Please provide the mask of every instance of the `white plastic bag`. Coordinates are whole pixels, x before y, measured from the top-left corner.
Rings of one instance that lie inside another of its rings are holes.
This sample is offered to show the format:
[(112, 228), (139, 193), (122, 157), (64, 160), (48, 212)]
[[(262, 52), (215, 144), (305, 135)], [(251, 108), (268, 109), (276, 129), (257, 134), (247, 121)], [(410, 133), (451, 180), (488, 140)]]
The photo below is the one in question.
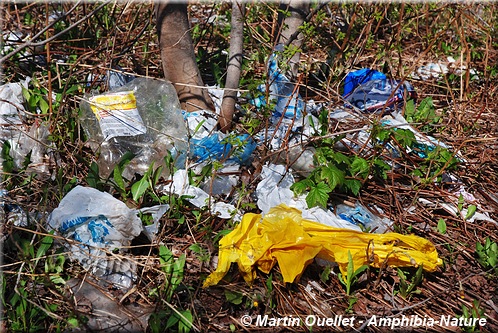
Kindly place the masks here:
[[(141, 219), (137, 215), (140, 211), (129, 208), (122, 202), (107, 193), (98, 191), (97, 189), (77, 186), (62, 199), (58, 207), (50, 215), (48, 219), (48, 225), (60, 235), (70, 240), (67, 245), (70, 249), (70, 256), (97, 277), (102, 277), (109, 282), (128, 289), (136, 278), (136, 262), (123, 256), (132, 240), (142, 232), (143, 228)], [(151, 213), (155, 224), (168, 208), (160, 205), (155, 213), (152, 208), (144, 209), (144, 213)], [(116, 255), (109, 256), (111, 252)]]

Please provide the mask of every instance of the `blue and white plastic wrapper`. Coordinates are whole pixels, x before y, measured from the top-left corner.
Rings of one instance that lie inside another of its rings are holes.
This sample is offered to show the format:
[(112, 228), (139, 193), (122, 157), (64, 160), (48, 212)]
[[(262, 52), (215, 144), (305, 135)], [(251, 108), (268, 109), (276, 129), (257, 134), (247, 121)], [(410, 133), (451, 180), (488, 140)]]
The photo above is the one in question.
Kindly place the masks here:
[(365, 68), (348, 73), (344, 81), (344, 89), (343, 96), (349, 95), (354, 89), (360, 85), (364, 84), (369, 81), (374, 80), (379, 80), (386, 79), (385, 74), (375, 70), (368, 68)]
[(401, 108), (405, 101), (405, 99), (415, 99), (417, 95), (412, 85), (407, 82), (400, 84), (400, 81), (388, 79), (379, 79), (375, 80), (371, 80), (355, 88), (354, 91), (345, 97), (346, 101), (346, 106), (355, 108), (366, 113), (374, 113), (382, 110), (389, 111)]
[[(282, 116), (287, 119), (298, 119), (302, 118), (304, 108), (305, 104), (298, 91), (298, 87), (293, 83), (283, 74), (278, 66), (277, 58), (277, 54), (273, 53), (269, 60), (268, 65), (269, 99), (276, 105), (272, 117), (272, 122), (277, 122)], [(257, 88), (263, 94), (258, 97), (251, 99), (249, 102), (259, 108), (266, 105), (266, 85), (261, 85)], [(274, 48), (278, 51), (283, 51), (283, 45), (278, 45)]]
[[(109, 194), (92, 188), (77, 186), (62, 199), (58, 207), (49, 215), (48, 224), (51, 229), (55, 230), (57, 234), (71, 240), (66, 245), (70, 250), (71, 259), (77, 260), (84, 268), (94, 275), (123, 288), (130, 288), (136, 277), (136, 263), (123, 255), (132, 240), (140, 234), (143, 229), (142, 222), (138, 216), (138, 210), (130, 209), (123, 203)], [(166, 209), (159, 209), (163, 212), (152, 217), (157, 221)], [(120, 251), (119, 255), (109, 256), (116, 248)]]
[(392, 224), (392, 221), (386, 218), (381, 218), (375, 215), (359, 203), (357, 202), (354, 208), (347, 205), (341, 204), (336, 207), (336, 215), (342, 219), (350, 222), (356, 225), (360, 225), (371, 230), (375, 229), (376, 233), (385, 233)]

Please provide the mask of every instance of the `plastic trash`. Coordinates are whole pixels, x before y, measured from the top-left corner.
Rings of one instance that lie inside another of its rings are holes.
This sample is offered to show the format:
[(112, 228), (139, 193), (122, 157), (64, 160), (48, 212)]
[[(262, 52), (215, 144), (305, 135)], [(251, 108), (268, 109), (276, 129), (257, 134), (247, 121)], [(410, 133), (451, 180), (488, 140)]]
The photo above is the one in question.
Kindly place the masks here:
[(318, 124), (318, 119), (312, 115), (307, 115), (298, 120), (282, 119), (277, 124), (270, 126), (267, 130), (263, 130), (256, 135), (256, 140), (259, 145), (269, 146), (273, 153), (272, 163), (281, 163), (286, 165), (294, 171), (299, 173), (304, 176), (308, 175), (314, 168), (314, 155), (315, 151), (313, 147), (308, 146), (310, 139), (314, 136), (315, 130), (311, 124)]
[[(8, 202), (12, 201), (8, 196), (8, 191), (0, 188), (0, 207), (2, 214), (2, 220), (3, 218), (6, 225), (12, 225), (12, 224), (16, 226), (27, 227), (29, 218), (28, 215), (19, 205)], [(0, 240), (3, 241), (5, 237), (0, 237)]]
[(218, 265), (216, 270), (208, 276), (204, 283), (203, 288), (215, 285), (221, 281), (230, 268), (232, 263), (237, 263), (240, 273), (248, 284), (252, 284), (256, 276), (256, 268), (265, 273), (269, 273), (273, 266), (278, 262), (284, 281), (291, 283), (301, 275), (307, 265), (316, 257), (337, 263), (342, 274), (347, 276), (348, 254), (350, 252), (355, 270), (362, 265), (368, 265), (378, 268), (388, 265), (394, 267), (405, 267), (422, 265), (426, 271), (434, 271), (443, 263), (432, 243), (425, 239), (414, 235), (404, 235), (395, 233), (379, 234), (364, 233), (347, 229), (333, 228), (316, 222), (303, 219), (300, 210), (282, 205), (273, 208), (263, 217), (259, 214), (248, 213), (244, 215), (240, 224), (236, 226), (234, 230), (220, 240)]
[[(433, 202), (424, 198), (419, 198), (419, 202), (425, 206), (434, 208), (436, 207), (440, 207), (450, 214), (456, 217), (460, 218), (465, 219), (465, 217), (468, 213), (468, 208), (464, 208), (459, 211), (458, 205), (451, 203)], [(481, 212), (476, 211), (473, 215), (465, 220), (469, 222), (482, 221), (491, 222), (498, 225), (498, 222), (493, 219), (489, 216), (489, 213), (485, 211)], [(479, 211), (483, 209), (479, 207)]]
[(49, 131), (47, 127), (44, 123), (34, 123), (30, 126), (26, 125), (29, 118), (29, 114), (25, 109), (23, 104), (25, 101), (22, 90), (27, 89), (31, 78), (27, 77), (24, 81), (15, 83), (10, 83), (0, 86), (0, 143), (3, 145), (7, 140), (10, 146), (10, 155), (13, 159), (15, 168), (21, 169), (28, 154), (31, 162), (26, 171), (32, 173), (48, 176), (49, 172), (48, 167), (48, 155), (50, 145), (48, 141)]
[(337, 205), (335, 211), (337, 216), (344, 220), (348, 221), (354, 224), (363, 226), (364, 229), (369, 229), (371, 233), (374, 229), (376, 233), (385, 233), (392, 224), (392, 221), (386, 218), (381, 218), (377, 216), (372, 213), (359, 203), (357, 202), (354, 208), (343, 204)]
[(186, 200), (198, 208), (209, 207), (211, 212), (221, 218), (228, 219), (234, 217), (235, 221), (238, 219), (235, 213), (237, 210), (233, 205), (222, 202), (215, 202), (205, 191), (198, 187), (189, 184), (188, 175), (187, 170), (181, 169), (176, 171), (172, 177), (172, 181), (171, 185), (164, 186), (161, 190), (168, 193), (173, 193), (182, 196), (186, 196)]
[(389, 79), (377, 79), (375, 80), (371, 80), (355, 88), (349, 95), (345, 97), (347, 107), (354, 107), (362, 112), (371, 113), (376, 112), (381, 110), (388, 111), (399, 109), (408, 99), (416, 99), (417, 95), (412, 85), (408, 82), (399, 83), (400, 81)]
[(284, 203), (289, 206), (300, 210), (304, 219), (318, 222), (331, 227), (361, 231), (360, 223), (361, 224), (377, 233), (385, 232), (390, 225), (392, 225), (392, 221), (386, 218), (381, 218), (370, 212), (364, 207), (357, 203), (357, 210), (345, 205), (339, 205), (339, 211), (334, 212), (330, 209), (324, 209), (320, 207), (316, 207), (308, 208), (306, 201), (306, 193), (296, 197), (290, 188), (294, 182), (294, 178), (291, 172), (283, 165), (277, 165), (272, 164), (263, 166), (261, 174), (262, 179), (258, 184), (256, 189), (257, 201), (257, 205), (263, 215), (267, 214), (272, 208)]
[(240, 175), (240, 165), (236, 164), (228, 164), (217, 170), (215, 176), (208, 179), (201, 184), (201, 189), (213, 196), (214, 195), (230, 195), (233, 189), (236, 188), (239, 183)]
[(154, 306), (135, 302), (120, 302), (120, 297), (110, 293), (104, 288), (97, 286), (97, 282), (89, 277), (85, 277), (85, 279), (72, 278), (66, 282), (68, 293), (67, 295), (68, 299), (74, 300), (75, 310), (77, 314), (85, 317), (85, 324), (80, 327), (71, 328), (70, 332), (117, 332), (146, 332), (148, 325), (148, 321), (150, 314), (154, 312)]
[(374, 80), (379, 80), (386, 79), (385, 74), (375, 70), (368, 68), (365, 68), (348, 73), (345, 79), (344, 84), (344, 89), (343, 96), (349, 95), (355, 88), (369, 81)]
[[(283, 74), (278, 66), (278, 52), (282, 52), (284, 47), (281, 43), (275, 47), (275, 51), (271, 56), (268, 63), (269, 100), (276, 104), (272, 117), (273, 122), (277, 122), (282, 116), (287, 119), (299, 119), (302, 117), (305, 105), (298, 91), (298, 87), (293, 83)], [(267, 86), (263, 84), (258, 87), (258, 90), (262, 93), (261, 96), (251, 99), (249, 102), (259, 108), (266, 105), (266, 100)]]
[(233, 137), (229, 136), (225, 136), (219, 133), (214, 134), (201, 139), (191, 139), (190, 141), (193, 158), (199, 162), (211, 159), (215, 159), (219, 161), (235, 162), (241, 164), (247, 163), (252, 153), (256, 149), (256, 144), (252, 138), (247, 134), (239, 135)]
[(438, 62), (439, 63), (430, 63), (421, 67), (417, 69), (416, 73), (412, 73), (411, 77), (415, 79), (418, 79), (427, 80), (431, 78), (439, 78), (448, 73), (449, 71), (448, 66), (442, 63)]
[[(98, 163), (101, 176), (107, 177), (126, 152), (130, 152), (135, 155), (124, 171), (122, 175), (130, 179), (135, 173), (144, 174), (152, 163), (157, 167), (164, 164), (164, 158), (168, 151), (183, 152), (187, 150), (187, 132), (180, 109), (178, 98), (174, 87), (168, 82), (145, 78), (137, 78), (127, 84), (104, 94), (90, 96), (80, 105), (83, 112), (81, 120), (88, 137), (88, 141), (92, 149), (99, 153)], [(169, 171), (165, 166), (163, 170), (163, 176), (167, 176)]]
[(97, 75), (89, 74), (87, 78), (87, 86), (90, 86), (95, 83), (105, 83), (108, 89), (111, 90), (121, 87), (132, 81), (135, 77), (131, 75), (123, 73), (122, 69), (118, 67), (119, 68), (107, 70), (105, 75)]
[[(132, 240), (141, 233), (143, 229), (142, 222), (138, 216), (139, 211), (128, 208), (125, 203), (118, 200), (109, 194), (92, 188), (77, 186), (62, 199), (59, 205), (50, 215), (48, 219), (48, 226), (60, 235), (71, 240), (67, 244), (71, 258), (78, 261), (82, 266), (96, 276), (102, 278), (108, 282), (123, 288), (130, 288), (136, 277), (136, 262), (123, 256)], [(157, 214), (152, 216), (157, 221), (163, 214)], [(164, 214), (164, 207), (159, 207)], [(111, 251), (114, 256), (107, 256)]]

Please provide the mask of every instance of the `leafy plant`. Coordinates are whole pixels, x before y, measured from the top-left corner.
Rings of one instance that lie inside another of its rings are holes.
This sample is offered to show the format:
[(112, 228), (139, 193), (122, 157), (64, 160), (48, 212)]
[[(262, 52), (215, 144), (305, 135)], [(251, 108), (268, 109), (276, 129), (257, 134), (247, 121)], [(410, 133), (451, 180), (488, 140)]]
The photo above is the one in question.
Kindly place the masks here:
[(420, 265), (415, 273), (409, 282), (406, 274), (402, 270), (398, 268), (398, 276), (400, 280), (399, 285), (399, 290), (395, 292), (395, 294), (399, 293), (404, 299), (410, 298), (412, 294), (420, 294), (422, 290), (416, 289), (421, 283), (423, 279), (423, 265)]
[(488, 236), (483, 244), (479, 243), (481, 242), (476, 243), (476, 253), (478, 257), (477, 259), (480, 264), (486, 269), (494, 269), (494, 273), (498, 276), (498, 245), (495, 241), (494, 243)]
[[(485, 311), (480, 305), (479, 301), (473, 299), (473, 303), (471, 308), (470, 309), (462, 303), (462, 313), (461, 318), (469, 319), (478, 318), (485, 318)], [(467, 332), (474, 332), (479, 331), (479, 329), (476, 325), (472, 325), (470, 326), (466, 326), (462, 328)]]
[(244, 296), (241, 292), (233, 291), (226, 289), (224, 292), (226, 300), (231, 303), (235, 305), (240, 305), (243, 301)]
[(357, 156), (349, 157), (326, 146), (317, 147), (315, 156), (316, 166), (307, 178), (292, 184), (291, 189), (297, 195), (309, 191), (306, 197), (307, 207), (319, 206), (326, 207), (329, 198), (329, 194), (336, 189), (340, 189), (345, 192), (350, 192), (357, 196), (362, 184), (370, 172), (370, 164), (364, 159)]
[(414, 99), (407, 101), (405, 108), (405, 116), (406, 120), (410, 123), (420, 123), (424, 125), (419, 128), (422, 132), (431, 132), (433, 127), (432, 125), (438, 123), (440, 119), (435, 112), (435, 108), (434, 103), (432, 97), (426, 97), (415, 107)]
[[(185, 254), (183, 254), (177, 259), (175, 259), (172, 252), (166, 246), (162, 245), (159, 248), (159, 259), (164, 276), (164, 281), (162, 286), (159, 291), (161, 300), (167, 305), (163, 309), (151, 315), (149, 321), (149, 325), (152, 332), (163, 332), (167, 330), (171, 331), (176, 324), (177, 332), (188, 332), (192, 329), (193, 318), (192, 313), (188, 310), (179, 310), (174, 308), (170, 303), (175, 292), (182, 282), (184, 274), (185, 258)], [(152, 290), (154, 295), (156, 290)]]
[(348, 296), (351, 295), (351, 286), (355, 284), (358, 280), (358, 276), (367, 269), (368, 269), (368, 265), (363, 265), (358, 268), (355, 271), (353, 259), (350, 251), (348, 249), (348, 263), (346, 276), (343, 276), (342, 272), (338, 276), (339, 280), (346, 288), (346, 293)]

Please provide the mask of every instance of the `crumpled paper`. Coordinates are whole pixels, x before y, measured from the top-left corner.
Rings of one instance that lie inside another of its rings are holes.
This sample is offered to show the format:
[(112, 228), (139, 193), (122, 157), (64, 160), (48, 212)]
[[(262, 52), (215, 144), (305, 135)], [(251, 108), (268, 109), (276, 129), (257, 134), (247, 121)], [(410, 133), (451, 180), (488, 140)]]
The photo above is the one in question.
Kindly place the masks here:
[(443, 264), (433, 244), (426, 239), (413, 235), (404, 235), (396, 233), (374, 234), (360, 232), (347, 229), (335, 228), (302, 218), (301, 211), (282, 204), (271, 209), (263, 218), (260, 214), (248, 213), (244, 215), (240, 224), (230, 233), (221, 239), (219, 246), (219, 257), (217, 269), (206, 278), (203, 287), (215, 286), (223, 278), (230, 268), (231, 263), (237, 263), (241, 274), (248, 284), (252, 284), (256, 276), (255, 267), (267, 274), (273, 267), (278, 262), (284, 282), (294, 282), (302, 273), (307, 265), (316, 257), (337, 263), (342, 274), (346, 275), (348, 263), (348, 253), (350, 251), (355, 269), (365, 264), (378, 268), (386, 264), (395, 267), (417, 266), (422, 265), (426, 271), (434, 271)]

